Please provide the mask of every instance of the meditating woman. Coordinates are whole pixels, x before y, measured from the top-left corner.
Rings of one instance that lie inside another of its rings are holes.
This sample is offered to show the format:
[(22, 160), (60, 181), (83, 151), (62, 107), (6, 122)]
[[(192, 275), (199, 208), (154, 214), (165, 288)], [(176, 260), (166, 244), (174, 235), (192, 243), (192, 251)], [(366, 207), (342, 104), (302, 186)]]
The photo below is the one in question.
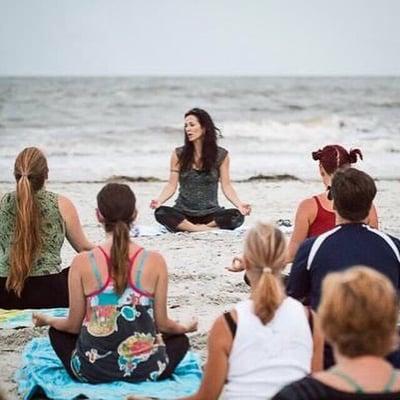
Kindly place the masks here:
[(400, 400), (400, 370), (395, 370), (389, 362), (384, 358), (394, 347), (399, 310), (397, 294), (391, 282), (383, 275), (372, 269), (364, 267), (356, 267), (343, 272), (329, 274), (323, 283), (322, 298), (318, 311), (321, 326), (326, 338), (334, 348), (336, 365), (327, 371), (317, 373), (291, 384), (278, 393), (272, 400), (359, 400)]
[(47, 160), (41, 151), (33, 146), (25, 149), (16, 158), (14, 169), (14, 174), (16, 181), (16, 191), (5, 194), (0, 202), (0, 308), (11, 309), (68, 307), (68, 276), (69, 268), (62, 270), (60, 253), (65, 237), (77, 252), (93, 248), (83, 232), (76, 209), (68, 198), (45, 189), (45, 183), (48, 177), (48, 171)]
[[(323, 148), (312, 153), (313, 160), (319, 160), (319, 169), (321, 178), (326, 189), (324, 192), (302, 201), (297, 208), (295, 219), (294, 228), (289, 244), (288, 251), (287, 262), (292, 262), (297, 251), (301, 243), (307, 238), (319, 235), (335, 227), (335, 213), (332, 206), (333, 202), (329, 197), (329, 190), (331, 183), (332, 176), (338, 168), (349, 166), (357, 161), (358, 155), (362, 160), (362, 154), (359, 149), (355, 149), (348, 151), (339, 145), (328, 145)], [(378, 229), (378, 221), (375, 207), (372, 206), (367, 224)]]
[(315, 371), (322, 368), (322, 339), (319, 333), (318, 324), (313, 324), (315, 356), (313, 361), (313, 339), (308, 318), (313, 321), (312, 315), (298, 301), (286, 296), (280, 276), (285, 264), (286, 245), (283, 233), (270, 225), (259, 223), (248, 232), (245, 243), (243, 260), (251, 286), (251, 298), (237, 304), (235, 309), (218, 318), (211, 329), (208, 341), (208, 357), (203, 381), (198, 393), (185, 400), (209, 400), (218, 399), (221, 393), (223, 399), (269, 399), (285, 385), (308, 374), (313, 366)]
[[(212, 229), (217, 227), (223, 229), (234, 229), (243, 224), (244, 216), (249, 215), (251, 211), (250, 205), (240, 201), (231, 183), (229, 172), (229, 159), (228, 152), (221, 147), (217, 146), (217, 135), (219, 131), (208, 113), (202, 109), (194, 108), (185, 114), (185, 145), (175, 149), (171, 156), (169, 181), (157, 199), (151, 201), (150, 207), (155, 209), (155, 219), (171, 231), (202, 231)], [(222, 190), (226, 198), (237, 208), (231, 209), (224, 209), (218, 205), (218, 181), (221, 182)], [(179, 181), (179, 195), (173, 207), (162, 206), (176, 191)]]
[(137, 244), (130, 240), (129, 229), (136, 216), (135, 197), (128, 185), (112, 183), (105, 186), (97, 196), (97, 216), (106, 233), (106, 241), (89, 252), (83, 252), (75, 257), (72, 264), (69, 278), (70, 298), (70, 310), (67, 318), (53, 318), (35, 313), (33, 317), (36, 326), (50, 325), (49, 335), (52, 346), (71, 377), (83, 382), (96, 383), (122, 380), (132, 382), (161, 379), (170, 376), (189, 348), (188, 338), (184, 334), (197, 329), (197, 321), (192, 321), (186, 325), (170, 320), (167, 314), (167, 294), (168, 276), (165, 261), (159, 253), (145, 250)]

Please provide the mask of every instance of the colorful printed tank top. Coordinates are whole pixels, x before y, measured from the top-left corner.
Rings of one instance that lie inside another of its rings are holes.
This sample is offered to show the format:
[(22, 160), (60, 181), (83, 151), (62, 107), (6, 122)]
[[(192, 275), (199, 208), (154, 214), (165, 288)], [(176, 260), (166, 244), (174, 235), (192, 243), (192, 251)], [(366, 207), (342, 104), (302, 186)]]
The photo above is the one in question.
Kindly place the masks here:
[(317, 196), (313, 196), (317, 204), (317, 214), (315, 219), (311, 225), (310, 225), (307, 237), (317, 236), (334, 228), (335, 227), (336, 219), (335, 212), (325, 209), (322, 205)]
[(99, 248), (107, 260), (108, 270), (107, 281), (103, 283), (93, 252), (89, 252), (89, 258), (93, 272), (98, 282), (99, 289), (87, 296), (87, 303), (86, 314), (77, 343), (71, 359), (71, 367), (78, 380), (85, 382), (96, 383), (118, 381), (138, 382), (148, 380), (156, 380), (165, 369), (168, 363), (165, 346), (156, 330), (153, 307), (154, 300), (152, 295), (141, 288), (140, 281), (147, 252), (141, 248), (129, 259), (129, 277), (135, 259), (140, 255), (134, 282), (129, 278), (129, 284), (122, 295), (118, 295), (114, 290), (111, 274), (110, 258), (100, 246)]

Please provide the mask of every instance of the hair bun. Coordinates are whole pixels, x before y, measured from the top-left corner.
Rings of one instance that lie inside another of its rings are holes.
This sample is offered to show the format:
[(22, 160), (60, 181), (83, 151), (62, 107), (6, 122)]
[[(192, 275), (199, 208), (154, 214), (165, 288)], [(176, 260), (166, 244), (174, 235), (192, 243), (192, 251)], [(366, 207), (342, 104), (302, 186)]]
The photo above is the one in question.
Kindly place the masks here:
[(363, 157), (360, 149), (351, 149), (349, 153), (349, 157), (350, 163), (356, 163), (358, 158), (359, 157), (362, 161), (363, 159)]
[(320, 148), (319, 150), (312, 152), (312, 156), (313, 160), (320, 160), (321, 155), (322, 151)]

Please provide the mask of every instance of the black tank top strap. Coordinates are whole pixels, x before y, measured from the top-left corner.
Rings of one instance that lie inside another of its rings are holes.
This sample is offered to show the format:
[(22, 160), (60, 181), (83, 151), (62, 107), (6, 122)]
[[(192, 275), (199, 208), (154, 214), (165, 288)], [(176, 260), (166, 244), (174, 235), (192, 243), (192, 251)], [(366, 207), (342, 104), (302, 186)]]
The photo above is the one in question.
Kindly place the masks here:
[(305, 309), (307, 313), (307, 317), (310, 328), (312, 335), (314, 332), (314, 315), (312, 310), (309, 306), (305, 306)]
[(237, 323), (234, 321), (232, 316), (230, 312), (225, 312), (223, 315), (227, 323), (232, 335), (232, 338), (235, 338), (237, 327)]

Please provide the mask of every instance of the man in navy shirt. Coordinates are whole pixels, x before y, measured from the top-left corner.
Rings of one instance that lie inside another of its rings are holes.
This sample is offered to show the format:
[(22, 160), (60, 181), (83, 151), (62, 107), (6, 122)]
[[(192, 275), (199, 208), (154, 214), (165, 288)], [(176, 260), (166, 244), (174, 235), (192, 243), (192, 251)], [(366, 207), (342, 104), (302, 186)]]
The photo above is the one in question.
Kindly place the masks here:
[(300, 246), (293, 263), (287, 285), (287, 294), (299, 300), (307, 298), (312, 308), (316, 310), (320, 301), (322, 282), (326, 275), (332, 272), (341, 271), (356, 265), (363, 265), (373, 268), (388, 277), (396, 288), (400, 287), (400, 240), (375, 229), (371, 228), (364, 223), (369, 213), (374, 198), (376, 194), (376, 187), (372, 178), (365, 173), (353, 168), (348, 168), (336, 172), (332, 180), (332, 185), (330, 190), (336, 215), (337, 227), (321, 235), (307, 239)]

